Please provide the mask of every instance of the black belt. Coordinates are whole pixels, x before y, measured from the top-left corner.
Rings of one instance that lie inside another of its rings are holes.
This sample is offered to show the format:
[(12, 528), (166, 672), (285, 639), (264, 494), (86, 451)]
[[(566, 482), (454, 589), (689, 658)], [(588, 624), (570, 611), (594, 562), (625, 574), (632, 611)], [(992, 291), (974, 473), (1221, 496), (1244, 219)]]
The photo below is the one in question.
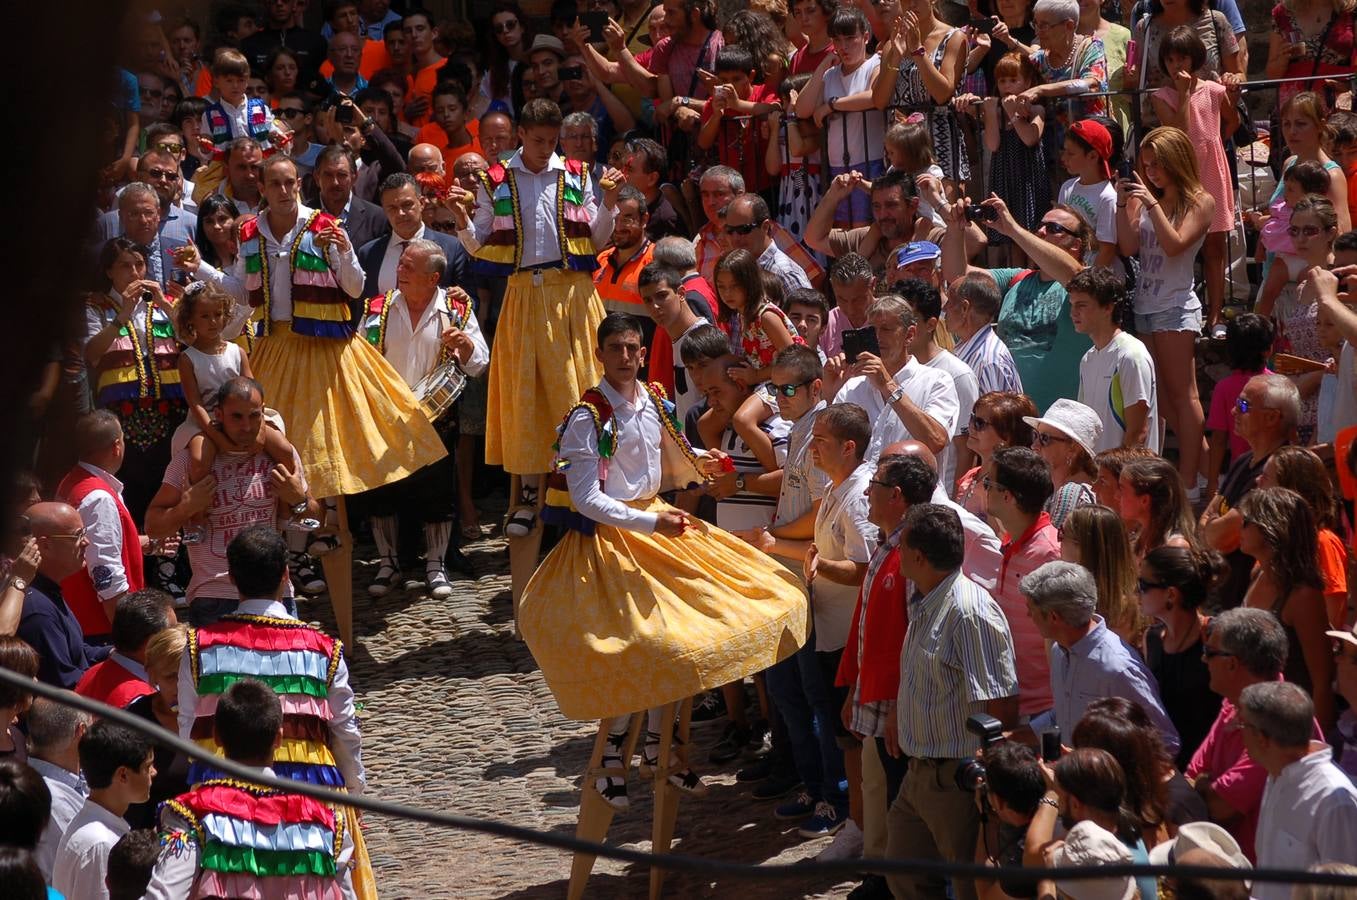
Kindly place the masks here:
[(524, 272), (549, 271), (564, 269), (565, 267), (563, 261), (559, 260), (551, 262), (521, 267), (517, 271)]

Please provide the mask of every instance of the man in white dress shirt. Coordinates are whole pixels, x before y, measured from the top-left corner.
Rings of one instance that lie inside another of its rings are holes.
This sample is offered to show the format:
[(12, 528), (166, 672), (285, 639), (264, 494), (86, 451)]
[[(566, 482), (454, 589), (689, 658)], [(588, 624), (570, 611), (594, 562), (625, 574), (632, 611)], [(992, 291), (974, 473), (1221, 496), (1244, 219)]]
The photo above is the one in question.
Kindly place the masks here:
[(67, 897), (85, 900), (107, 900), (109, 895), (105, 884), (108, 854), (117, 840), (131, 829), (123, 817), (131, 804), (149, 800), (151, 783), (155, 775), (153, 745), (150, 739), (128, 727), (102, 719), (90, 727), (79, 742), (80, 763), (91, 792), (81, 809), (70, 822), (58, 846), (52, 870), (52, 887)]
[(51, 794), (51, 812), (34, 852), (45, 879), (50, 881), (57, 848), (70, 823), (83, 806), (90, 792), (81, 773), (78, 745), (93, 720), (89, 715), (72, 707), (42, 698), (35, 698), (26, 717), (29, 734), (30, 752), (28, 763), (41, 775)]
[(909, 353), (918, 328), (917, 317), (906, 300), (898, 295), (885, 295), (876, 300), (868, 314), (869, 324), (875, 331), (881, 356), (862, 351), (846, 371), (851, 375), (835, 398), (835, 403), (850, 402), (861, 406), (872, 420), (872, 438), (863, 461), (873, 465), (879, 460), (883, 447), (894, 442), (912, 438), (920, 441), (937, 456), (948, 446), (959, 416), (959, 402), (953, 380), (947, 373), (922, 364)]
[[(1280, 681), (1267, 681), (1244, 688), (1239, 697), (1239, 725), (1248, 755), (1268, 771), (1259, 814), (1255, 845), (1258, 868), (1304, 870), (1320, 862), (1357, 864), (1357, 788), (1333, 761), (1332, 747), (1313, 739), (1314, 706), (1310, 697), (1300, 686)], [(1284, 900), (1292, 896), (1290, 886), (1283, 883), (1254, 883), (1253, 889), (1255, 900)]]
[[(409, 241), (396, 266), (395, 289), (372, 303), (364, 327), (368, 338), (412, 388), (442, 363), (452, 359), (468, 377), (480, 375), (489, 364), (489, 352), (467, 293), (459, 287), (439, 288), (449, 261), (438, 243), (423, 239)], [(456, 506), (447, 501), (455, 486), (454, 439), (444, 438), (450, 455), (402, 480), (370, 492), (372, 530), (381, 558), (379, 569), (368, 589), (374, 597), (388, 593), (399, 574), (397, 509), (418, 512), (423, 520), (427, 587), (434, 598), (449, 598), (453, 591), (445, 570), (449, 566), (468, 574), (471, 568), (458, 549), (450, 545)]]

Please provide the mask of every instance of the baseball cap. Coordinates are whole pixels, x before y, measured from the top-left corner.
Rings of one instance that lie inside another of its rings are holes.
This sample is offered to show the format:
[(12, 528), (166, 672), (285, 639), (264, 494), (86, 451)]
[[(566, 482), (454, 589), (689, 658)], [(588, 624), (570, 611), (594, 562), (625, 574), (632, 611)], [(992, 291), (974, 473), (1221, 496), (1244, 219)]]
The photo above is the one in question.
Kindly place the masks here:
[(907, 243), (895, 251), (895, 267), (904, 267), (914, 263), (929, 260), (937, 260), (941, 254), (940, 247), (934, 243), (925, 241)]
[(1114, 177), (1110, 164), (1113, 143), (1111, 135), (1107, 128), (1100, 123), (1087, 119), (1082, 119), (1069, 126), (1069, 132), (1075, 135), (1091, 147), (1101, 157), (1104, 175), (1110, 180)]

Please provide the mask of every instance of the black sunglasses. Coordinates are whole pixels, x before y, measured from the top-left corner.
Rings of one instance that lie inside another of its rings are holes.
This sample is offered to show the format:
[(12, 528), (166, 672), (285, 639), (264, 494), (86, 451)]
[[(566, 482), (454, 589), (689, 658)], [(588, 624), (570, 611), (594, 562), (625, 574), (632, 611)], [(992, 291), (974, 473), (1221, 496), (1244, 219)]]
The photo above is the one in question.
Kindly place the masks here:
[(1169, 584), (1149, 581), (1143, 578), (1137, 578), (1137, 590), (1139, 594), (1144, 594), (1152, 590), (1170, 587)]
[(1074, 230), (1055, 222), (1047, 221), (1043, 221), (1037, 226), (1036, 231), (1039, 232), (1044, 231), (1065, 234), (1071, 236), (1077, 236), (1078, 232)]
[(290, 118), (305, 115), (305, 110), (297, 108), (280, 108), (278, 110), (278, 114), (284, 117)]
[(814, 379), (795, 384), (783, 384), (769, 383), (775, 395), (787, 398), (793, 397), (799, 389), (811, 383)]
[(762, 226), (763, 222), (753, 222), (741, 225), (725, 225), (724, 230), (726, 234), (730, 235), (734, 234), (747, 235), (751, 233)]
[(985, 431), (990, 427), (991, 423), (988, 419), (972, 414), (970, 418), (969, 427), (970, 431), (978, 433)]

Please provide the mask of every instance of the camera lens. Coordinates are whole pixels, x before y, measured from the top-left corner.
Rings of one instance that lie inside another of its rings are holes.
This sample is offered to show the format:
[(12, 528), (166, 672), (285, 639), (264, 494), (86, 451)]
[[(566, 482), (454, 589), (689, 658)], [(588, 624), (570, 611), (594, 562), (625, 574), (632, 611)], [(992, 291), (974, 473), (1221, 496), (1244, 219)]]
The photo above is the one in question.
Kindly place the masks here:
[(966, 759), (959, 764), (955, 775), (955, 781), (958, 787), (964, 791), (973, 792), (985, 782), (986, 772), (984, 764), (975, 759)]

